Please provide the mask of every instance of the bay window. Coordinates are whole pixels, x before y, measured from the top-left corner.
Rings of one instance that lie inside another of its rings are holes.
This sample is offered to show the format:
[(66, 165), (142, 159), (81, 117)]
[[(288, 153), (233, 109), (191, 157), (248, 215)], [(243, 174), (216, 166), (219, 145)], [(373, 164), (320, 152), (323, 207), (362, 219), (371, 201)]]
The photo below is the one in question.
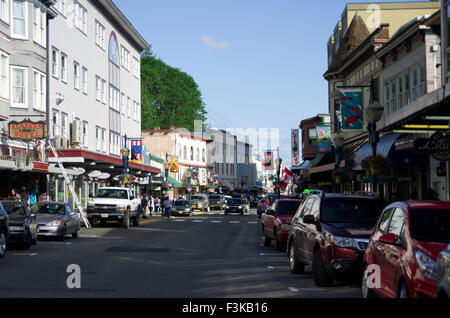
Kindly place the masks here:
[(45, 111), (46, 109), (46, 75), (43, 73), (36, 70), (34, 70), (33, 75), (34, 73), (33, 80), (34, 78), (33, 98), (33, 104), (34, 108), (41, 111)]
[(12, 77), (11, 81), (12, 103), (12, 107), (24, 108), (28, 108), (27, 105), (27, 68), (23, 67), (15, 66), (11, 66), (11, 71)]
[(12, 0), (12, 23), (11, 25), (12, 31), (11, 33), (12, 37), (22, 39), (27, 39), (27, 3), (23, 0)]

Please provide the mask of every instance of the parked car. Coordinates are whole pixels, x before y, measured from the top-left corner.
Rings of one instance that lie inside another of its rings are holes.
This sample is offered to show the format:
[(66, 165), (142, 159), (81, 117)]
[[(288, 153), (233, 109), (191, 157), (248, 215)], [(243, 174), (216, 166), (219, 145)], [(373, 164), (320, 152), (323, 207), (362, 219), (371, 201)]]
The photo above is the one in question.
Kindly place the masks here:
[(450, 243), (446, 249), (442, 251), (438, 259), (437, 270), (437, 298), (450, 298)]
[(208, 196), (205, 194), (196, 194), (191, 196), (190, 201), (192, 210), (193, 210), (197, 209), (203, 211), (201, 212), (210, 211)]
[(264, 246), (270, 246), (273, 239), (275, 241), (276, 250), (281, 250), (285, 247), (290, 230), (292, 217), (294, 216), (302, 200), (284, 199), (280, 199), (275, 202), (273, 206), (265, 211), (262, 215), (261, 219), (262, 227), (262, 231), (264, 238)]
[(9, 220), (9, 227), (8, 244), (20, 244), (25, 249), (30, 249), (32, 245), (37, 244), (37, 237), (38, 227), (37, 222), (36, 215), (32, 213), (30, 207), (26, 203), (19, 199), (17, 200), (6, 200), (2, 201), (3, 206), (8, 214)]
[(1, 202), (0, 203), (0, 258), (3, 258), (6, 254), (6, 249), (8, 241), (8, 231), (9, 233), (8, 226), (8, 215)]
[(191, 216), (192, 212), (192, 210), (190, 202), (187, 200), (176, 200), (173, 205), (172, 208), (172, 215), (184, 215)]
[(32, 208), (32, 212), (37, 216), (37, 220), (39, 227), (39, 236), (52, 237), (57, 237), (60, 241), (64, 240), (67, 235), (72, 235), (73, 238), (77, 238), (80, 230), (80, 215), (74, 211), (72, 209), (68, 204), (53, 202), (42, 202), (35, 204)]
[(242, 215), (244, 214), (244, 209), (245, 209), (243, 200), (236, 198), (232, 198), (227, 201), (227, 202), (224, 214), (227, 215), (231, 213), (238, 213)]
[[(362, 291), (363, 297), (369, 297), (375, 294), (386, 297), (414, 298), (423, 297), (436, 297), (437, 291), (437, 280), (436, 265), (439, 254), (447, 247), (450, 240), (450, 202), (430, 202), (410, 201), (406, 202), (397, 202), (390, 205), (385, 209), (372, 236), (364, 258), (365, 267), (362, 284)], [(380, 269), (379, 286), (372, 288), (374, 284), (368, 284), (367, 280), (369, 276), (368, 269), (369, 265), (378, 265)]]
[(226, 200), (224, 196), (219, 194), (212, 194), (214, 195), (210, 195), (208, 199), (209, 203), (209, 206), (211, 210), (220, 210), (225, 208), (226, 206)]
[(303, 201), (293, 219), (288, 241), (288, 252), (290, 269), (293, 274), (303, 273), (305, 265), (312, 265), (313, 277), (317, 286), (332, 286), (335, 278), (359, 273), (362, 269), (362, 260), (374, 227), (385, 205), (384, 201), (375, 197), (339, 194), (327, 194), (323, 193), (308, 195)]

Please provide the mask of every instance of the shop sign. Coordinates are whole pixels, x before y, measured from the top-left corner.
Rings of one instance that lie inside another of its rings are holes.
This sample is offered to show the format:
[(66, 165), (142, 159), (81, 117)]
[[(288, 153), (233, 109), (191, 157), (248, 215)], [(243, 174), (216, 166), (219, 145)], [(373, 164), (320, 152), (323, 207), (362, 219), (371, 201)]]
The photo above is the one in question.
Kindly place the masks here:
[(36, 162), (32, 162), (33, 166), (32, 170), (39, 171), (49, 172), (48, 171), (49, 165), (46, 163)]
[(450, 160), (450, 132), (442, 133), (444, 132), (437, 132), (429, 138), (423, 138), (417, 139), (414, 143), (414, 147), (417, 152), (431, 154), (432, 157), (439, 161), (446, 161)]
[(47, 135), (46, 132), (46, 123), (42, 121), (40, 122), (33, 122), (29, 120), (25, 120), (21, 122), (17, 122), (13, 121), (8, 124), (9, 134), (10, 139), (22, 140), (27, 141), (39, 139), (45, 139)]

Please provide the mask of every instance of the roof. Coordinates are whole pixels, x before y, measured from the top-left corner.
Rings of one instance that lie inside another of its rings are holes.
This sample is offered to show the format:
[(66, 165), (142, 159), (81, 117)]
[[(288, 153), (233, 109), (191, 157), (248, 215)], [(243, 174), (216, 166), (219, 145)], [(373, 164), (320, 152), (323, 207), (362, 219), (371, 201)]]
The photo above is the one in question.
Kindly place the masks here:
[(406, 202), (401, 202), (404, 204), (414, 209), (446, 209), (450, 210), (450, 202), (446, 201), (410, 201)]

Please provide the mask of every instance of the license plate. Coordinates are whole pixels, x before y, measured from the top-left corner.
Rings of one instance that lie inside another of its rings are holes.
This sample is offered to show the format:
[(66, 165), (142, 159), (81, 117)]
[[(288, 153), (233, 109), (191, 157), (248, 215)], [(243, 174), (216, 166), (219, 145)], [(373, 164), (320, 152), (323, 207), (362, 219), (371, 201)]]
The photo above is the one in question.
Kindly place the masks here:
[(180, 211), (177, 213), (182, 214), (183, 214), (183, 211)]
[(101, 217), (104, 218), (108, 218), (109, 215), (107, 214), (101, 214)]
[(216, 207), (213, 205), (211, 205), (211, 207)]
[(11, 231), (16, 232), (18, 231), (22, 231), (21, 227), (15, 226), (10, 226), (9, 229)]

